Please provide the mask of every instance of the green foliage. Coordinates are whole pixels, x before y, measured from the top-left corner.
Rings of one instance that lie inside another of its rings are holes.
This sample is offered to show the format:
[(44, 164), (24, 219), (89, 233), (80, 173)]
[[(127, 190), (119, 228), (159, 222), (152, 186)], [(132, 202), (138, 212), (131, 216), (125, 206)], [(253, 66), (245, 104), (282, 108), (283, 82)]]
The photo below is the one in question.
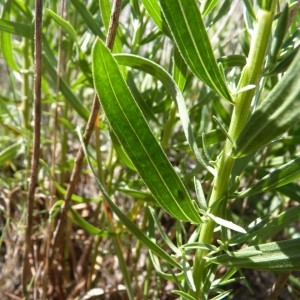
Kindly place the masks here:
[(298, 71), (300, 67), (300, 51), (294, 59), (288, 70), (281, 80), (261, 103), (251, 116), (237, 140), (234, 154), (238, 157), (245, 155), (258, 150), (261, 147), (269, 143), (276, 138), (280, 136), (290, 128), (299, 118), (299, 106), (297, 101), (300, 97), (300, 91)]
[(241, 268), (252, 268), (261, 270), (282, 271), (291, 271), (300, 269), (299, 251), (298, 251), (300, 244), (300, 239), (294, 239), (292, 240), (288, 240), (277, 242), (263, 244), (256, 246), (247, 247), (235, 252), (230, 252), (227, 254), (219, 256), (208, 261), (212, 262), (224, 264), (229, 266), (233, 266)]
[(117, 62), (114, 60), (110, 52), (101, 41), (97, 41), (93, 50), (93, 75), (97, 92), (103, 108), (108, 119), (112, 130), (124, 148), (130, 159), (154, 196), (161, 207), (180, 220), (188, 220), (197, 223), (202, 221), (199, 216), (186, 189), (167, 158), (147, 124), (145, 119), (130, 92), (118, 68)]
[[(176, 44), (184, 60), (194, 74), (226, 100), (231, 101), (231, 97), (229, 93), (228, 89), (216, 62), (210, 42), (196, 1), (192, 0), (185, 0), (183, 1), (175, 0), (171, 2), (164, 0), (158, 2), (160, 2), (162, 10)], [(193, 19), (193, 23), (189, 21)]]
[[(299, 281), (293, 272), (300, 269), (298, 223), (300, 218), (299, 196), (300, 86), (299, 81), (300, 57), (299, 2), (258, 0), (232, 1), (198, 0), (123, 0), (118, 28), (111, 52), (105, 43), (110, 33), (111, 14), (114, 9), (110, 0), (69, 1), (64, 8), (61, 1), (44, 1), (43, 15), (42, 100), (41, 158), (39, 165), (32, 230), (33, 250), (31, 284), (25, 288), (34, 296), (41, 299), (83, 298), (95, 289), (124, 283), (128, 299), (161, 299), (171, 292), (182, 299), (235, 299), (239, 297), (236, 287), (242, 284), (255, 288), (253, 278), (243, 276), (244, 268), (286, 274), (291, 298), (299, 294)], [(34, 1), (6, 0), (0, 10), (0, 68), (2, 80), (0, 90), (0, 222), (3, 226), (0, 249), (5, 256), (0, 277), (0, 296), (3, 279), (9, 275), (19, 278), (21, 272), (9, 273), (11, 263), (20, 260), (8, 255), (19, 246), (21, 259), (22, 247), (14, 241), (22, 240), (23, 228), (28, 225), (24, 218), (32, 157), (34, 89), (35, 68), (34, 61)], [(85, 129), (95, 104), (101, 106), (94, 127), (94, 134), (89, 143)], [(25, 297), (10, 279), (5, 289), (16, 297)], [(57, 225), (66, 220), (62, 241), (56, 245)], [(82, 167), (79, 178), (70, 177), (72, 168)], [(80, 153), (84, 153), (84, 161), (80, 161)], [(39, 274), (48, 274), (42, 280)]]

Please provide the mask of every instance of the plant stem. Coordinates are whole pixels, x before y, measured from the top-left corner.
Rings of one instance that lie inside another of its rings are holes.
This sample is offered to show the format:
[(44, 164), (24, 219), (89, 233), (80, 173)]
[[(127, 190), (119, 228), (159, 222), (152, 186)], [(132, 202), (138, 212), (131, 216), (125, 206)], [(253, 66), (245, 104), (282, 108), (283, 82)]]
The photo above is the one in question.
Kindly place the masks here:
[(38, 175), (40, 152), (40, 148), (41, 116), (41, 90), (42, 68), (42, 0), (36, 0), (35, 5), (35, 53), (34, 57), (35, 61), (34, 99), (34, 125), (33, 146), (31, 166), (28, 195), (27, 214), (27, 220), (25, 238), (25, 249), (22, 274), (22, 288), (24, 297), (27, 298), (27, 287), (30, 277), (30, 262), (33, 258), (32, 239), (33, 216), (34, 202), (35, 190), (38, 180)]
[[(30, 107), (32, 104), (31, 80), (30, 78), (31, 56), (30, 54), (31, 44), (28, 38), (24, 38), (24, 44), (22, 50), (24, 60), (24, 64), (23, 66), (24, 70), (23, 74), (22, 93), (23, 93), (22, 98), (22, 119), (24, 127), (26, 131), (26, 140), (31, 138), (30, 132), (32, 131), (30, 123)], [(27, 162), (26, 178), (30, 177), (30, 165), (31, 161), (30, 152), (27, 142), (25, 146), (26, 152), (26, 164)], [(28, 184), (27, 180), (24, 181), (26, 188), (28, 188)], [(29, 3), (27, 0), (24, 4), (29, 8)]]
[[(254, 85), (258, 86), (260, 80), (266, 52), (271, 31), (273, 18), (275, 9), (276, 1), (273, 1), (269, 10), (259, 9), (257, 18), (258, 22), (256, 26), (250, 49), (247, 63), (242, 73), (238, 86), (238, 90), (249, 85)], [(231, 141), (227, 139), (223, 150), (216, 166), (217, 174), (215, 178), (209, 203), (209, 209), (215, 216), (224, 217), (226, 205), (226, 196), (228, 185), (235, 160), (231, 155), (233, 145)], [(234, 107), (228, 134), (234, 140), (236, 140), (247, 122), (250, 112), (251, 103), (256, 89), (250, 89), (250, 90), (237, 94), (234, 100)], [(197, 299), (205, 299), (203, 293), (203, 286), (207, 270), (205, 263), (204, 257), (208, 252), (204, 250), (198, 250), (195, 257), (194, 264), (194, 269), (193, 273), (194, 281), (197, 284), (196, 291), (190, 293)], [(210, 219), (202, 226), (199, 238), (199, 242), (203, 244), (209, 244), (212, 242), (215, 223)]]

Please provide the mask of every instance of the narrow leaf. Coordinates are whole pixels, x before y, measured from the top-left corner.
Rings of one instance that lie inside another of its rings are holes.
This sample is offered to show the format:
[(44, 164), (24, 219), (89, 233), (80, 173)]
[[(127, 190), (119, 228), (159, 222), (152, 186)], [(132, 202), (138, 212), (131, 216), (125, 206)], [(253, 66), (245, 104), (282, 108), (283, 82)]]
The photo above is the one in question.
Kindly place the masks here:
[(217, 62), (221, 63), (224, 69), (228, 68), (239, 67), (243, 68), (246, 64), (246, 57), (243, 55), (230, 55), (228, 56), (224, 56), (218, 59)]
[(246, 233), (245, 229), (237, 225), (230, 221), (225, 220), (210, 213), (207, 213), (207, 214), (213, 221), (222, 226), (235, 231), (238, 232), (242, 233)]
[(280, 13), (277, 26), (274, 35), (274, 37), (270, 52), (271, 52), (271, 55), (272, 61), (276, 61), (277, 59), (278, 54), (281, 48), (285, 36), (287, 32), (288, 25), (289, 19), (289, 8), (288, 4), (286, 4), (282, 12)]
[(152, 196), (149, 192), (147, 192), (132, 188), (133, 187), (129, 187), (125, 186), (127, 187), (122, 187), (118, 188), (119, 191), (126, 194), (131, 196), (132, 197), (136, 199), (138, 199), (151, 203), (153, 206), (154, 204), (154, 200)]
[(300, 156), (294, 159), (283, 165), (269, 174), (265, 176), (260, 180), (248, 189), (242, 192), (236, 194), (235, 197), (246, 197), (270, 190), (287, 184), (299, 178), (300, 178)]
[(201, 7), (201, 11), (203, 15), (204, 16), (205, 16), (211, 12), (214, 7), (218, 4), (218, 0), (206, 0), (202, 2)]
[(176, 274), (173, 273), (175, 272), (169, 273), (167, 273), (162, 270), (162, 267), (160, 262), (157, 256), (152, 253), (152, 251), (149, 251), (151, 261), (156, 273), (157, 274), (162, 278), (169, 281), (177, 282), (184, 280), (184, 272), (182, 271)]
[(194, 291), (195, 292), (196, 290), (195, 283), (193, 278), (192, 269), (185, 252), (182, 252), (182, 261), (183, 269), (185, 277), (185, 281), (190, 290)]
[(93, 235), (97, 235), (103, 237), (111, 237), (116, 234), (111, 232), (101, 230), (88, 222), (79, 214), (72, 208), (71, 209), (72, 216), (73, 218), (73, 222), (87, 232)]
[(181, 246), (186, 250), (188, 250), (199, 249), (204, 250), (208, 252), (209, 251), (216, 251), (219, 249), (215, 246), (210, 244), (204, 244), (197, 242), (192, 242)]
[(210, 259), (211, 258), (206, 259), (210, 262), (218, 264), (223, 264), (227, 266), (232, 266), (242, 268), (247, 268), (259, 270), (274, 271), (289, 271), (300, 270), (300, 238), (294, 239), (277, 242), (268, 243), (244, 248), (241, 250), (233, 252)]
[(22, 146), (21, 142), (17, 142), (7, 147), (1, 151), (0, 152), (0, 165), (2, 166), (7, 162), (8, 162), (17, 156), (17, 154)]
[(197, 299), (192, 296), (188, 294), (187, 293), (180, 290), (173, 290), (172, 293), (173, 294), (177, 295), (182, 297), (182, 299), (189, 300), (195, 300)]
[(46, 9), (46, 11), (56, 23), (60, 25), (61, 27), (62, 28), (71, 36), (74, 41), (76, 41), (76, 32), (72, 25), (67, 21), (65, 20), (53, 11), (49, 9)]
[(98, 39), (94, 45), (92, 57), (93, 59), (93, 74), (95, 86), (97, 92), (101, 103), (112, 129), (142, 178), (154, 196), (158, 204), (170, 214), (181, 220), (192, 221), (190, 222), (200, 223), (201, 219), (187, 191), (180, 178), (170, 163), (151, 130), (142, 113), (135, 101), (119, 70), (118, 65), (107, 47)]
[[(1, 32), (0, 33), (0, 49), (1, 47), (3, 57), (7, 64), (12, 70), (16, 71), (20, 70), (16, 62), (13, 54), (13, 50), (11, 38), (11, 34), (7, 32), (3, 31)], [(7, 1), (6, 5), (4, 7), (2, 14), (2, 19), (4, 19), (9, 20), (10, 16), (11, 2), (13, 1)]]
[[(63, 196), (65, 196), (67, 192), (67, 190), (58, 183), (52, 175), (51, 170), (47, 163), (47, 162), (42, 159), (39, 160), (40, 163), (46, 171), (48, 176), (51, 178), (52, 182), (59, 193)], [(77, 195), (74, 192), (71, 197), (71, 200), (79, 203), (88, 202), (92, 202), (96, 203), (102, 201), (98, 196), (94, 198), (88, 198)]]
[(300, 68), (300, 52), (298, 52), (287, 72), (275, 87), (269, 94), (250, 118), (236, 142), (236, 146), (234, 150), (234, 157), (241, 157), (256, 151), (261, 147), (265, 145), (281, 135), (290, 127), (299, 121), (300, 111), (299, 101), (300, 97), (299, 72)]
[(63, 206), (64, 202), (64, 200), (57, 200), (51, 208), (49, 212), (49, 221), (54, 220), (56, 216), (57, 216), (59, 212), (61, 207)]
[(187, 77), (187, 66), (183, 59), (182, 58), (177, 48), (175, 46), (174, 51), (174, 55), (173, 66), (172, 75), (174, 79), (174, 80), (181, 91), (183, 91), (186, 83)]
[(300, 219), (300, 206), (295, 206), (297, 207), (292, 207), (287, 209), (275, 217), (270, 215), (262, 219), (260, 218), (256, 220), (249, 225), (247, 229), (247, 234), (238, 234), (236, 235), (228, 241), (228, 245), (233, 245), (245, 243), (252, 245), (256, 244), (259, 241), (264, 242), (271, 238), (284, 229), (290, 227), (290, 225)]
[(31, 26), (27, 24), (9, 21), (7, 20), (2, 20), (1, 18), (0, 23), (0, 31), (2, 31), (14, 34), (18, 36), (24, 37), (27, 38), (33, 38), (33, 26)]
[[(230, 289), (229, 291), (225, 291), (211, 299), (212, 300), (220, 300), (227, 299), (226, 297), (230, 295), (232, 291)], [(238, 280), (233, 280), (229, 282), (228, 283), (228, 284), (236, 281), (240, 281), (239, 279), (241, 278), (238, 278)]]
[(256, 20), (256, 16), (255, 11), (252, 4), (250, 0), (243, 0), (244, 4), (244, 5), (246, 9), (247, 14), (253, 19), (251, 20)]
[(156, 226), (156, 227), (160, 233), (161, 236), (164, 243), (164, 245), (168, 246), (176, 255), (180, 254), (180, 251), (173, 243), (169, 238), (165, 230), (166, 229), (163, 229), (160, 223), (155, 214), (154, 210), (150, 207), (149, 206), (149, 211), (153, 222)]
[(97, 23), (86, 6), (82, 1), (78, 0), (71, 0), (72, 5), (76, 8), (77, 11), (81, 16), (85, 22), (87, 26), (92, 32), (94, 34), (97, 36), (99, 36), (104, 39), (105, 37), (103, 33), (101, 32), (99, 24), (97, 24)]
[[(205, 145), (207, 148), (207, 146), (219, 143), (225, 140), (226, 137), (221, 129), (214, 129), (205, 133), (204, 134)], [(187, 141), (182, 143), (173, 145), (174, 149), (178, 149), (180, 150), (187, 149), (188, 147)], [(202, 136), (198, 136), (197, 135), (196, 140), (197, 145), (201, 145), (198, 147), (202, 148), (204, 147), (203, 143), (203, 139)]]
[(119, 64), (133, 67), (148, 73), (154, 76), (162, 82), (169, 93), (177, 105), (184, 132), (187, 140), (197, 159), (199, 163), (203, 166), (209, 171), (213, 174), (215, 173), (213, 168), (209, 166), (202, 156), (198, 147), (196, 143), (189, 117), (183, 96), (180, 90), (173, 80), (169, 73), (157, 64), (147, 59), (138, 56), (127, 54), (117, 54), (113, 57), (115, 57)]
[(169, 29), (168, 28), (162, 16), (161, 10), (159, 5), (157, 1), (149, 0), (141, 0), (145, 8), (152, 19), (159, 29), (165, 33), (165, 34), (170, 35)]
[(197, 2), (194, 0), (175, 0), (171, 1), (165, 0), (159, 0), (161, 7), (176, 44), (180, 52), (186, 63), (193, 73), (213, 90), (226, 100), (231, 101), (231, 97), (226, 84), (217, 64), (201, 14), (199, 10)]
[(33, 14), (32, 7), (22, 0), (12, 0), (13, 3), (16, 8), (17, 8), (18, 12), (22, 13), (27, 19), (31, 19), (33, 16)]
[[(275, 65), (268, 68), (264, 71), (263, 76), (269, 76), (285, 72), (289, 67), (291, 63), (294, 59), (300, 48), (300, 44), (298, 44), (294, 49), (289, 51), (279, 58)], [(299, 32), (300, 34), (300, 29)]]
[(230, 10), (233, 0), (226, 0), (226, 2), (225, 0), (223, 4), (218, 10), (218, 11), (217, 15), (216, 15), (211, 23), (212, 24), (216, 24), (216, 22), (217, 22), (222, 18), (226, 16), (228, 16), (228, 14)]
[(207, 203), (202, 187), (201, 183), (195, 176), (194, 178), (194, 182), (196, 194), (199, 205), (200, 208), (205, 211), (207, 210)]

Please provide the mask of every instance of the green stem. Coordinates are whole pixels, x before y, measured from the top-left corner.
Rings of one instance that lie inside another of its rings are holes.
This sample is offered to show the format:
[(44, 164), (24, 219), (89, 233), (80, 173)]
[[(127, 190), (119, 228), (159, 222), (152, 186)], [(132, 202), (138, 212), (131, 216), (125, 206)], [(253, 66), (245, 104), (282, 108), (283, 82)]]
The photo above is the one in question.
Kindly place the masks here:
[[(31, 64), (30, 57), (30, 45), (29, 41), (26, 37), (24, 40), (23, 52), (24, 66), (23, 80), (22, 93), (23, 93), (22, 98), (22, 109), (23, 125), (26, 131), (27, 136), (25, 140), (30, 139), (31, 126), (30, 125), (30, 106), (33, 104), (31, 103), (32, 95), (30, 85), (30, 72), (29, 72)], [(27, 141), (26, 143), (26, 155), (27, 171), (28, 175), (24, 177), (28, 178), (29, 177), (31, 157), (30, 152)], [(26, 181), (25, 186), (27, 186), (27, 180), (24, 181)]]
[(31, 97), (30, 88), (30, 76), (29, 71), (31, 63), (30, 62), (30, 53), (29, 55), (30, 44), (27, 38), (25, 38), (24, 41), (23, 51), (24, 55), (24, 64), (23, 85), (23, 101), (22, 105), (23, 121), (24, 126), (28, 131), (30, 128), (30, 116), (29, 118), (30, 109), (29, 109), (31, 104), (30, 101)]
[[(273, 1), (269, 10), (260, 9), (258, 13), (257, 23), (251, 45), (247, 64), (243, 71), (238, 85), (238, 89), (248, 86), (253, 84), (257, 86), (260, 80), (271, 30), (276, 3), (276, 1)], [(216, 166), (217, 174), (215, 178), (209, 203), (209, 206), (212, 213), (220, 217), (224, 217), (226, 206), (226, 196), (228, 185), (235, 160), (231, 155), (233, 144), (227, 139), (225, 143), (224, 149)], [(250, 112), (251, 102), (255, 93), (255, 88), (238, 94), (234, 100), (234, 107), (231, 122), (228, 133), (235, 141), (247, 122)], [(195, 292), (189, 292), (197, 299), (205, 299), (203, 293), (203, 286), (207, 269), (205, 263), (204, 257), (208, 252), (204, 250), (198, 250), (195, 257), (193, 275), (195, 284), (197, 284)], [(216, 224), (211, 220), (209, 220), (202, 226), (199, 238), (199, 242), (203, 244), (210, 244), (213, 239), (213, 232)], [(220, 201), (223, 197), (225, 200)]]

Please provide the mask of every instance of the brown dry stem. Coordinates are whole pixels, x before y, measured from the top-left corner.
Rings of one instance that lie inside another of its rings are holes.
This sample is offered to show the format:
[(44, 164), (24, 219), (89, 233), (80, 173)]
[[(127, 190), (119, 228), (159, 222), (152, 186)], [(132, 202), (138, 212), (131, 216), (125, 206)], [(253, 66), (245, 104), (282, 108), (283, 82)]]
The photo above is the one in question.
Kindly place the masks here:
[(35, 5), (35, 51), (34, 55), (35, 65), (34, 92), (34, 112), (33, 110), (34, 122), (33, 147), (32, 153), (30, 177), (28, 194), (27, 217), (27, 223), (25, 237), (25, 252), (23, 262), (22, 286), (25, 297), (27, 293), (27, 287), (30, 276), (30, 260), (33, 256), (32, 243), (31, 235), (32, 237), (33, 215), (34, 203), (35, 189), (37, 184), (40, 153), (40, 142), (41, 120), (41, 89), (42, 67), (42, 0), (36, 0)]

